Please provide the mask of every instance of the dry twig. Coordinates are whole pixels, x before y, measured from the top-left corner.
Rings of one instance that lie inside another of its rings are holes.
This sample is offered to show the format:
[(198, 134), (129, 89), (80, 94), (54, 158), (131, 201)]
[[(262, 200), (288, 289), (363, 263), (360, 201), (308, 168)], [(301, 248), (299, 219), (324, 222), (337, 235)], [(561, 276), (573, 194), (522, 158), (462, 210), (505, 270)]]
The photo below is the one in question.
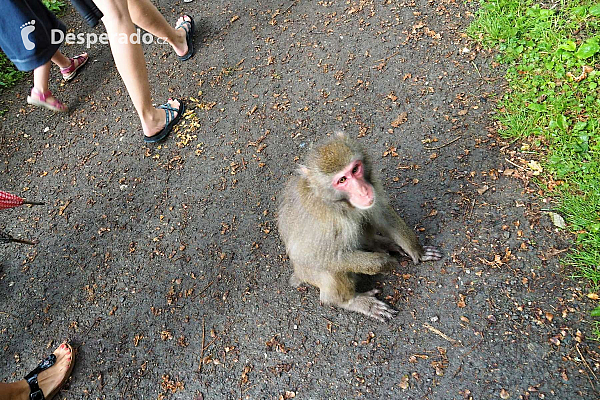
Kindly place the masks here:
[(461, 138), (461, 136), (459, 136), (449, 142), (443, 145), (435, 147), (430, 147), (424, 146), (424, 149), (429, 150), (437, 150), (447, 146), (455, 142)]
[(430, 325), (431, 324), (425, 323), (423, 326), (434, 333), (440, 336), (446, 340), (454, 344), (460, 343), (460, 341), (453, 339), (448, 336), (442, 332), (435, 328)]

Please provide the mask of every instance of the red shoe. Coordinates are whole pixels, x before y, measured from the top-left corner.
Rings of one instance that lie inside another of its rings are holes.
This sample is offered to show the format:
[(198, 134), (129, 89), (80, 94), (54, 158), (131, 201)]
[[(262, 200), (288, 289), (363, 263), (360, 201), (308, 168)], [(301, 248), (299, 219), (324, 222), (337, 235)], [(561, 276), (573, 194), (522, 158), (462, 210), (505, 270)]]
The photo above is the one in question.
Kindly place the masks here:
[(60, 71), (65, 81), (70, 81), (76, 76), (77, 70), (81, 67), (87, 62), (89, 57), (87, 53), (83, 53), (83, 54), (70, 58), (71, 64), (69, 67), (63, 68)]
[[(67, 112), (69, 108), (55, 98), (49, 90), (43, 93), (32, 87), (31, 95), (27, 97), (27, 103), (32, 105), (41, 106), (56, 112)], [(49, 98), (53, 98), (50, 101)]]

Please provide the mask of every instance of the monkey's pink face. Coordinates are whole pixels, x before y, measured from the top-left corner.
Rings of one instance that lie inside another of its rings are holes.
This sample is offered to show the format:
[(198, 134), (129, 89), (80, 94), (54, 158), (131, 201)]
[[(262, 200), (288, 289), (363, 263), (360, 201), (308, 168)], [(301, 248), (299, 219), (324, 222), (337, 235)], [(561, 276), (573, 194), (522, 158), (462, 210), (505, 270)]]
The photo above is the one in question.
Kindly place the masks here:
[(374, 193), (373, 186), (364, 178), (364, 169), (362, 161), (358, 160), (347, 165), (344, 169), (334, 176), (332, 185), (335, 189), (346, 193), (349, 201), (354, 207), (361, 209), (369, 209), (374, 203)]

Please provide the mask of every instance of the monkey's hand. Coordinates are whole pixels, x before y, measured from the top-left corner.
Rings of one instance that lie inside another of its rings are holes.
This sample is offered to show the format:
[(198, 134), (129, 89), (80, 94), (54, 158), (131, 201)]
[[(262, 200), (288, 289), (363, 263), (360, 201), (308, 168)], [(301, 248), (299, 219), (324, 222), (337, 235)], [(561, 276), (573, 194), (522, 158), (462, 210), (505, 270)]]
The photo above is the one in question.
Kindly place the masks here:
[(372, 275), (380, 273), (388, 273), (394, 270), (397, 270), (400, 266), (399, 261), (395, 258), (386, 253), (380, 253), (376, 252), (371, 254), (373, 255), (373, 259), (369, 260), (370, 262), (362, 264), (364, 273), (367, 274)]
[(443, 255), (440, 250), (436, 247), (432, 246), (423, 246), (423, 250), (424, 252), (420, 260), (423, 261), (433, 261), (441, 259)]
[(397, 270), (400, 268), (400, 264), (397, 258), (389, 255), (387, 261), (382, 269), (382, 272), (387, 273), (388, 273), (392, 271)]
[(396, 315), (397, 311), (388, 306), (387, 304), (377, 299), (375, 295), (379, 293), (379, 290), (375, 289), (364, 293), (359, 293), (344, 306), (344, 308), (364, 314), (379, 321), (384, 322)]
[(379, 235), (371, 235), (368, 245), (369, 250), (375, 252), (392, 253), (396, 253), (405, 254), (401, 247), (397, 245), (394, 241), (386, 237)]

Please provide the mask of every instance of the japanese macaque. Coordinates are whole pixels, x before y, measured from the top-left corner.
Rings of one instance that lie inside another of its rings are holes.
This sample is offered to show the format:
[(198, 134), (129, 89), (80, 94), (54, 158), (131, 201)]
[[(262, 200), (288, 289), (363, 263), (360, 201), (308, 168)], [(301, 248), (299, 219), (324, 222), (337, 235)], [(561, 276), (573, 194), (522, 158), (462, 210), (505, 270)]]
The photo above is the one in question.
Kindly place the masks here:
[(439, 259), (443, 256), (437, 248), (430, 246), (421, 246), (414, 232), (392, 208), (380, 182), (374, 178), (370, 160), (360, 145), (342, 133), (338, 133), (315, 148), (308, 155), (306, 166), (300, 166), (299, 175), (292, 178), (284, 191), (278, 217), (278, 228), (294, 270), (289, 282), (295, 287), (306, 282), (319, 288), (321, 302), (361, 313), (381, 321), (391, 318), (397, 312), (375, 297), (379, 290), (357, 293), (355, 287), (358, 273), (372, 275), (389, 271), (399, 265), (397, 260), (388, 253), (406, 253), (415, 263)]

